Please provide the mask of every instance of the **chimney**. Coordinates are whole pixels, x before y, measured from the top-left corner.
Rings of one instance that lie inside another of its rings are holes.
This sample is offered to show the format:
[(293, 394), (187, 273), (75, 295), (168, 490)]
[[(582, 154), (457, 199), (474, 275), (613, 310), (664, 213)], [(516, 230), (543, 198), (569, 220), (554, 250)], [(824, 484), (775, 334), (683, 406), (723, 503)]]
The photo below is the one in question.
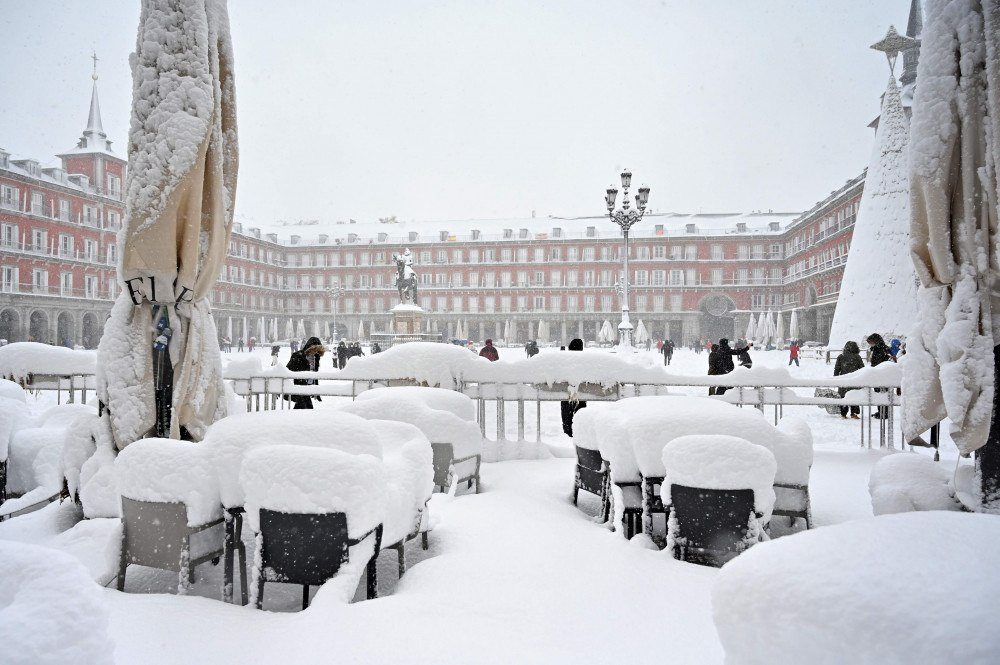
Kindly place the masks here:
[(278, 237), (276, 233), (267, 233), (266, 236), (267, 241), (276, 244), (278, 243)]
[(302, 238), (298, 235), (291, 235), (290, 238), (290, 244), (295, 245), (299, 244), (300, 239)]

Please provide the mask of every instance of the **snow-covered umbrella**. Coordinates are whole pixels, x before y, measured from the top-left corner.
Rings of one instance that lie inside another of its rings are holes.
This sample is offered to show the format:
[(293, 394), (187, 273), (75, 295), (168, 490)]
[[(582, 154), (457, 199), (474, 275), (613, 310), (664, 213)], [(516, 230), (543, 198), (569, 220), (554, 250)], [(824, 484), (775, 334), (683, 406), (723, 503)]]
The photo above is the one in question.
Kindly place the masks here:
[(271, 319), (271, 327), (270, 338), (272, 342), (276, 342), (279, 338), (278, 327), (278, 321), (276, 316)]
[(320, 321), (317, 319), (313, 321), (312, 328), (312, 336), (320, 339), (322, 331)]
[(548, 341), (549, 333), (548, 324), (545, 320), (540, 320), (538, 326), (538, 330), (536, 336), (537, 341), (544, 344)]
[(511, 338), (511, 322), (509, 319), (505, 321), (503, 335), (503, 340), (505, 343), (509, 343)]
[(598, 343), (613, 343), (615, 339), (615, 333), (610, 321), (609, 320), (605, 320), (602, 325), (598, 334)]
[(759, 314), (756, 325), (755, 341), (759, 344), (764, 345), (764, 336), (766, 333), (766, 314), (762, 310)]
[(955, 5), (943, 2), (928, 3), (921, 43), (918, 79), (928, 83), (917, 87), (910, 128), (910, 249), (921, 285), (918, 294), (919, 312), (915, 334), (909, 338), (903, 377), (903, 440), (912, 440), (946, 417), (950, 419), (949, 434), (962, 454), (976, 453), (982, 503), (988, 509), (1000, 509), (1000, 440), (990, 437), (991, 421), (997, 411), (999, 392), (994, 380), (1000, 360), (993, 352), (1000, 337), (996, 324), (997, 243), (1000, 151), (1000, 8), (996, 0)]
[(780, 312), (777, 315), (777, 320), (775, 332), (774, 336), (776, 344), (782, 344), (785, 340), (785, 333), (784, 318)]
[(789, 339), (794, 340), (799, 340), (799, 325), (797, 309), (793, 309), (790, 316), (789, 331), (788, 330)]
[(227, 336), (230, 341), (233, 339), (233, 317), (229, 315), (227, 325)]
[(365, 340), (365, 334), (363, 321), (359, 321), (359, 324), (357, 333), (357, 337), (358, 341)]
[(287, 319), (285, 329), (285, 337), (288, 341), (295, 337), (294, 325), (292, 319)]
[(296, 331), (295, 337), (299, 338), (300, 341), (305, 341), (306, 335), (306, 331), (304, 318), (299, 320), (296, 326)]
[(246, 341), (249, 337), (249, 331), (248, 320), (245, 315), (242, 319), (242, 326), (240, 336)]
[(259, 335), (258, 343), (262, 344), (262, 345), (267, 343), (267, 335), (264, 317), (262, 315), (258, 321), (258, 328), (257, 328)]
[(755, 319), (752, 313), (751, 313), (744, 338), (751, 342), (756, 338), (757, 332), (757, 328), (756, 324)]
[[(227, 7), (223, 0), (196, 0), (180, 3), (163, 0), (147, 0), (143, 6), (132, 63), (133, 93), (125, 191), (126, 225), (122, 237), (121, 268), (118, 274), (122, 290), (113, 307), (100, 344), (97, 371), (98, 398), (106, 405), (112, 437), (119, 449), (146, 435), (180, 438), (182, 428), (199, 441), (210, 424), (228, 414), (217, 331), (208, 297), (221, 271), (229, 243), (236, 190), (238, 157), (233, 60)], [(95, 135), (93, 148), (104, 149)]]
[(644, 322), (640, 319), (636, 328), (635, 335), (635, 342), (638, 344), (645, 344), (649, 339), (649, 334)]

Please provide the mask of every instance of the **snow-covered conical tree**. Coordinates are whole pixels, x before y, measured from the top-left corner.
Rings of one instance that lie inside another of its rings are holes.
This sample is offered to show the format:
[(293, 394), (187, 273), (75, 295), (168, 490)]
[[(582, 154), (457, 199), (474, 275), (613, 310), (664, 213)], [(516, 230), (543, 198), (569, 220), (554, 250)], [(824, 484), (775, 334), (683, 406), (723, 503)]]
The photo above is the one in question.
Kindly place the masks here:
[(868, 335), (875, 332), (891, 337), (907, 335), (916, 318), (916, 277), (909, 249), (908, 121), (901, 104), (900, 93), (895, 80), (891, 78), (883, 99), (873, 153), (869, 165), (832, 326), (829, 343), (832, 348), (840, 348), (848, 341), (853, 340), (861, 344)]

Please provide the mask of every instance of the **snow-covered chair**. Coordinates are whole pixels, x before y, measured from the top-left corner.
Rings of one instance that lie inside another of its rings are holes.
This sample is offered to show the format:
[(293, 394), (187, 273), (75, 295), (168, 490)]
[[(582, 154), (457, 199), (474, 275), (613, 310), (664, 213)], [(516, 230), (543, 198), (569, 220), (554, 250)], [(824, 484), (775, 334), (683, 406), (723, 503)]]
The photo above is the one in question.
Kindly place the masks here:
[(136, 564), (178, 572), (178, 593), (184, 594), (194, 579), (195, 567), (209, 560), (216, 564), (223, 553), (223, 522), (218, 483), (201, 444), (170, 439), (149, 438), (132, 443), (119, 453), (115, 462), (115, 477), (121, 497), (122, 541), (117, 589), (124, 590), (127, 565)]
[(83, 415), (92, 415), (96, 413), (95, 407), (79, 404), (65, 404), (51, 407), (35, 417), (20, 418), (10, 435), (10, 440), (6, 479), (6, 493), (16, 498), (9, 499), (0, 506), (0, 519), (34, 510), (57, 498), (62, 490), (62, 479), (60, 460), (64, 444), (76, 421)]
[(665, 473), (661, 493), (664, 505), (669, 507), (667, 545), (675, 558), (713, 565), (721, 565), (758, 541), (765, 536), (763, 529), (773, 509), (775, 497), (773, 487), (776, 464), (774, 456), (768, 449), (737, 437), (722, 435), (689, 435), (674, 439), (665, 446), (662, 456)]
[(633, 450), (621, 435), (624, 425), (618, 407), (618, 403), (592, 403), (574, 416), (574, 443), (583, 448), (599, 451), (601, 458), (608, 463), (610, 499), (610, 511), (615, 529), (620, 525), (626, 538), (630, 538), (640, 531), (642, 514), (641, 479)]
[(382, 420), (370, 420), (381, 440), (387, 488), (387, 504), (383, 538), (383, 549), (392, 549), (397, 552), (399, 577), (405, 572), (405, 543), (420, 536), (423, 549), (428, 549), (428, 531), (430, 527), (427, 505), (434, 489), (433, 480), (432, 451), (430, 442), (420, 429), (407, 423)]
[(7, 470), (9, 450), (15, 433), (28, 425), (29, 419), (27, 411), (25, 390), (13, 381), (5, 379), (0, 379), (0, 505), (6, 500), (7, 484)]
[[(246, 564), (242, 543), (242, 518), (245, 495), (239, 479), (240, 470), (246, 456), (257, 447), (276, 445), (295, 445), (334, 449), (353, 454), (367, 454), (382, 459), (381, 443), (375, 430), (365, 419), (333, 410), (274, 410), (235, 414), (210, 425), (202, 444), (212, 462), (219, 484), (220, 498), (226, 514), (225, 590), (224, 599), (228, 601), (232, 599), (234, 559), (240, 553), (240, 569), (245, 572)], [(243, 605), (247, 602), (247, 588), (244, 583), (242, 590)]]
[(610, 508), (610, 491), (609, 487), (610, 477), (609, 465), (601, 456), (599, 451), (578, 446), (575, 446), (577, 462), (575, 467), (573, 497), (573, 504), (577, 505), (579, 492), (582, 490), (594, 494), (600, 498), (602, 507), (601, 517), (603, 522), (609, 518)]
[(457, 391), (443, 388), (421, 387), (410, 386), (408, 387), (389, 387), (377, 388), (359, 393), (356, 398), (357, 401), (365, 401), (373, 399), (397, 398), (412, 399), (419, 401), (433, 409), (447, 411), (464, 420), (471, 422), (476, 422), (476, 404), (473, 399)]
[[(612, 445), (627, 445), (632, 451), (640, 478), (650, 478), (654, 484), (663, 476), (662, 451), (667, 442), (680, 436), (699, 434), (721, 434), (740, 437), (769, 449), (777, 461), (774, 489), (777, 499), (773, 515), (804, 519), (807, 529), (811, 526), (810, 505), (808, 487), (813, 454), (811, 433), (807, 424), (798, 418), (784, 418), (776, 428), (757, 409), (743, 409), (715, 399), (683, 396), (650, 396), (630, 398), (617, 402), (614, 410), (620, 421), (621, 432), (613, 432)], [(649, 496), (648, 483), (643, 496)]]
[(373, 456), (314, 447), (281, 445), (259, 447), (249, 453), (241, 468), (240, 481), (246, 496), (246, 517), (256, 537), (251, 600), (258, 609), (262, 608), (265, 582), (283, 582), (303, 585), (303, 610), (309, 605), (309, 586), (322, 585), (354, 562), (346, 589), (356, 585), (362, 571), (368, 574), (367, 592), (370, 599), (377, 595), (376, 562), (381, 546), (387, 503), (386, 479), (383, 463)]
[(390, 389), (383, 394), (344, 405), (340, 411), (372, 420), (390, 420), (408, 423), (419, 428), (431, 442), (433, 454), (434, 484), (445, 490), (453, 483), (467, 483), (470, 488), (474, 481), (477, 494), (480, 490), (480, 472), (483, 444), (482, 436), (478, 426), (473, 422), (459, 417), (450, 412), (432, 408), (415, 397), (399, 396), (393, 392), (401, 389)]

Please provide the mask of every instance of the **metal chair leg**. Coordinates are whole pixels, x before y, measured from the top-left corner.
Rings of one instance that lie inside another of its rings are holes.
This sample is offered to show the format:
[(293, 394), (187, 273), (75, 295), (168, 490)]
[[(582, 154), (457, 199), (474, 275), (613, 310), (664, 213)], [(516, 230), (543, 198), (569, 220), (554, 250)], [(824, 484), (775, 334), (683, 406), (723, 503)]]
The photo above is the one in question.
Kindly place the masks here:
[(302, 609), (304, 610), (308, 608), (309, 602), (309, 589), (310, 589), (309, 585), (303, 585)]

